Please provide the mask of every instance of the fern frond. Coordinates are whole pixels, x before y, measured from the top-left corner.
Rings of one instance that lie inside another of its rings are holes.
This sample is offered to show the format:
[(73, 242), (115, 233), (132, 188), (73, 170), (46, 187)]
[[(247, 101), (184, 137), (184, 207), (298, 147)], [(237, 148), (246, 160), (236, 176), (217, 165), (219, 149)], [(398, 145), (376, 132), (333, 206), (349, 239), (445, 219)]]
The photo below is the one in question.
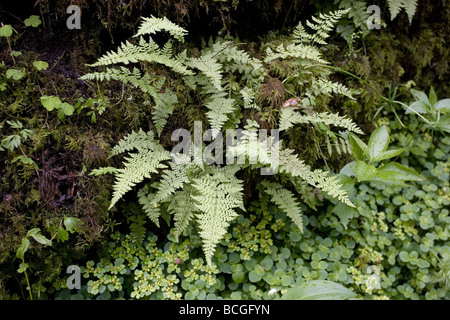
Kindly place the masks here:
[(111, 173), (115, 173), (117, 172), (117, 168), (113, 167), (100, 167), (102, 168), (94, 169), (93, 169), (89, 175), (92, 175), (97, 176)]
[(172, 57), (172, 45), (168, 41), (162, 49), (151, 39), (147, 42), (142, 36), (137, 45), (133, 44), (128, 41), (124, 42), (117, 50), (116, 52), (111, 51), (102, 56), (98, 61), (90, 66), (94, 67), (99, 66), (104, 66), (116, 64), (127, 64), (141, 62), (150, 62), (162, 64), (170, 68), (175, 72), (185, 75), (193, 75), (192, 71), (187, 69), (184, 63), (186, 59), (186, 51), (184, 51), (179, 55)]
[(119, 68), (107, 68), (105, 72), (96, 72), (87, 74), (81, 77), (82, 80), (89, 80), (106, 81), (115, 80), (123, 82), (125, 84), (129, 83), (143, 92), (149, 94), (153, 97), (155, 101), (159, 100), (158, 93), (161, 89), (165, 81), (165, 77), (158, 80), (154, 78), (152, 79), (148, 73), (141, 75), (141, 73), (136, 67), (131, 71), (123, 66)]
[(309, 21), (306, 22), (306, 25), (315, 31), (314, 34), (307, 33), (305, 29), (300, 22), (294, 30), (293, 35), (295, 39), (301, 42), (308, 43), (326, 44), (326, 40), (330, 35), (328, 33), (334, 29), (334, 24), (340, 20), (343, 15), (347, 14), (350, 10), (350, 8), (345, 10), (339, 10), (326, 14), (320, 13), (318, 17), (312, 17), (313, 22)]
[(416, 10), (418, 4), (418, 0), (387, 0), (391, 17), (391, 20), (395, 19), (402, 9), (404, 8), (408, 16), (408, 18), (410, 22), (411, 23)]
[(163, 151), (155, 152), (151, 150), (143, 150), (139, 153), (131, 153), (129, 157), (125, 157), (124, 168), (117, 169), (115, 177), (115, 182), (113, 188), (113, 197), (109, 208), (112, 208), (118, 200), (122, 198), (124, 194), (131, 190), (135, 185), (141, 182), (146, 178), (150, 178), (152, 173), (157, 173), (159, 168), (160, 169), (166, 168), (166, 166), (160, 162), (170, 159), (170, 153), (167, 151)]
[(352, 207), (354, 206), (349, 199), (346, 191), (341, 188), (342, 186), (336, 176), (329, 176), (327, 172), (317, 169), (313, 171), (306, 165), (303, 160), (298, 159), (297, 155), (295, 155), (293, 150), (289, 149), (283, 149), (279, 151), (279, 168), (280, 172), (285, 172), (294, 177), (299, 177), (306, 181), (311, 185), (318, 188)]
[(144, 186), (146, 187), (140, 189), (138, 193), (138, 201), (142, 208), (146, 214), (150, 219), (153, 222), (159, 227), (160, 226), (159, 222), (159, 218), (161, 214), (160, 208), (155, 200), (155, 193), (150, 192), (148, 186)]
[(349, 118), (340, 116), (341, 115), (325, 112), (321, 113), (317, 113), (313, 115), (304, 115), (299, 113), (294, 110), (294, 107), (287, 107), (282, 109), (280, 117), (279, 130), (286, 130), (290, 128), (295, 124), (312, 123), (322, 123), (326, 125), (331, 125), (347, 129), (348, 130), (359, 134), (363, 134), (360, 128)]
[(234, 175), (228, 172), (230, 166), (223, 168), (213, 168), (212, 174), (194, 180), (192, 185), (197, 190), (198, 194), (192, 197), (196, 201), (195, 206), (201, 212), (196, 215), (196, 219), (199, 225), (200, 230), (199, 234), (203, 241), (203, 250), (205, 254), (207, 263), (211, 266), (211, 261), (216, 246), (225, 235), (230, 222), (238, 216), (234, 209), (238, 207), (243, 207), (242, 192), (242, 181), (238, 180)]
[(160, 150), (163, 148), (155, 141), (154, 132), (150, 131), (146, 133), (141, 129), (137, 132), (133, 131), (129, 134), (122, 138), (118, 143), (111, 151), (112, 156), (113, 156), (129, 151), (136, 149), (140, 152), (146, 150)]
[(201, 58), (191, 58), (187, 63), (191, 68), (195, 68), (202, 72), (212, 83), (218, 92), (224, 91), (221, 85), (222, 75), (221, 73), (222, 69), (222, 65), (217, 62), (215, 58), (210, 55), (206, 56), (202, 56)]
[(352, 153), (351, 148), (351, 146), (349, 140), (342, 137), (335, 137), (332, 142), (331, 140), (327, 135), (326, 138), (326, 144), (328, 152), (328, 153), (331, 157), (335, 151), (336, 152), (340, 155), (345, 153), (350, 154)]
[(191, 197), (194, 193), (194, 189), (188, 184), (184, 189), (180, 191), (176, 191), (172, 197), (168, 207), (168, 211), (174, 215), (174, 224), (173, 235), (175, 236), (175, 240), (178, 242), (179, 237), (186, 229), (194, 216), (194, 214), (197, 210), (194, 199)]
[(312, 60), (320, 64), (329, 64), (326, 60), (322, 59), (322, 54), (316, 47), (308, 45), (300, 44), (292, 44), (284, 48), (284, 45), (280, 45), (275, 48), (275, 53), (271, 48), (267, 48), (266, 52), (266, 56), (264, 60), (266, 62), (270, 62), (276, 59), (299, 58), (307, 60)]
[(152, 118), (158, 134), (160, 136), (164, 127), (167, 122), (167, 118), (174, 112), (175, 106), (178, 102), (178, 98), (173, 92), (169, 90), (159, 95), (159, 99), (155, 101), (155, 105), (152, 110)]
[(157, 187), (157, 192), (155, 198), (155, 202), (161, 202), (165, 200), (170, 196), (175, 193), (176, 190), (183, 187), (189, 180), (186, 174), (187, 171), (192, 164), (178, 163), (170, 162), (171, 170), (164, 170), (160, 181)]
[(235, 110), (234, 101), (236, 100), (228, 98), (224, 98), (222, 94), (213, 95), (205, 105), (208, 110), (206, 114), (211, 126), (213, 132), (212, 136), (216, 137), (219, 131), (221, 131), (223, 125), (228, 119), (228, 115)]
[(314, 82), (319, 91), (323, 93), (329, 95), (327, 94), (333, 93), (343, 95), (353, 100), (357, 100), (353, 97), (353, 93), (352, 90), (346, 87), (345, 85), (335, 82), (322, 78), (321, 78)]
[(248, 87), (245, 87), (238, 92), (241, 94), (243, 101), (243, 107), (246, 109), (255, 109), (259, 111), (262, 109), (255, 103), (255, 96), (256, 94), (254, 90)]
[(150, 18), (146, 17), (143, 18), (143, 21), (140, 26), (137, 33), (134, 37), (145, 35), (154, 34), (160, 31), (166, 31), (175, 38), (184, 43), (184, 38), (188, 32), (181, 27), (173, 23), (165, 17), (163, 18), (158, 18), (151, 16)]
[(271, 201), (277, 205), (280, 209), (286, 213), (288, 217), (290, 217), (297, 226), (301, 232), (303, 232), (303, 228), (302, 211), (299, 205), (296, 201), (294, 194), (280, 185), (276, 183), (266, 183), (264, 191), (271, 196)]

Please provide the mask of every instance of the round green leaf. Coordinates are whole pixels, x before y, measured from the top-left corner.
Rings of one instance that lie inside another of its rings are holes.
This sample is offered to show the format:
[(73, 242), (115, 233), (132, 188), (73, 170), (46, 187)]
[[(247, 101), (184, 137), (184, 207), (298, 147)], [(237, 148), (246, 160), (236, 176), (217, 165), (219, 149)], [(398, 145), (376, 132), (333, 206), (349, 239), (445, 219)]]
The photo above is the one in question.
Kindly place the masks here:
[(42, 23), (39, 16), (35, 15), (33, 15), (28, 18), (24, 20), (25, 25), (28, 27), (28, 26), (37, 27)]
[(12, 25), (5, 25), (2, 27), (0, 27), (0, 37), (10, 37), (12, 34), (13, 30), (11, 26)]
[(33, 66), (39, 71), (46, 70), (49, 66), (47, 62), (43, 61), (35, 61), (34, 63), (33, 61)]
[(55, 109), (59, 109), (59, 108), (62, 103), (60, 99), (58, 97), (54, 96), (43, 96), (40, 98), (43, 106), (49, 111), (51, 111)]
[(8, 69), (6, 73), (6, 77), (8, 78), (12, 78), (14, 80), (19, 80), (23, 78), (24, 77), (24, 73), (20, 70), (16, 69)]

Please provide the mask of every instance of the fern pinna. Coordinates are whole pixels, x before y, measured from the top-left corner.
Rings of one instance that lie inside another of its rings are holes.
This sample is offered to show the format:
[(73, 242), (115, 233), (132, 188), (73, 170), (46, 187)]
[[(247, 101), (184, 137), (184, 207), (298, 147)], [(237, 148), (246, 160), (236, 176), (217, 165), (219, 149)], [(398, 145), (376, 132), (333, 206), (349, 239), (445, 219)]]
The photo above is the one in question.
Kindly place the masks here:
[[(170, 215), (173, 220), (172, 234), (178, 239), (189, 229), (196, 228), (202, 240), (207, 263), (211, 266), (215, 249), (224, 237), (231, 222), (240, 214), (245, 213), (244, 194), (245, 183), (236, 174), (244, 169), (272, 168), (276, 177), (261, 177), (260, 190), (270, 195), (273, 202), (302, 230), (303, 226), (299, 199), (314, 207), (314, 200), (304, 193), (319, 189), (349, 206), (353, 206), (336, 176), (320, 169), (313, 169), (297, 156), (295, 150), (285, 148), (282, 140), (276, 141), (272, 138), (256, 139), (262, 118), (275, 117), (283, 134), (304, 124), (318, 125), (328, 133), (322, 143), (331, 144), (329, 140), (335, 127), (340, 129), (334, 149), (347, 151), (350, 147), (345, 138), (348, 132), (363, 133), (352, 120), (332, 112), (324, 105), (318, 105), (322, 99), (336, 93), (354, 100), (355, 92), (329, 79), (330, 71), (322, 66), (328, 63), (322, 56), (319, 45), (324, 45), (333, 24), (347, 11), (338, 11), (315, 18), (306, 24), (313, 32), (309, 34), (300, 23), (292, 35), (279, 44), (267, 47), (263, 59), (254, 58), (228, 39), (209, 40), (199, 52), (190, 54), (186, 50), (176, 53), (180, 45), (172, 41), (184, 42), (186, 31), (164, 18), (145, 18), (135, 37), (140, 38), (136, 43), (126, 42), (115, 52), (109, 52), (92, 65), (96, 67), (106, 66), (106, 70), (83, 75), (84, 80), (119, 81), (142, 90), (154, 103), (151, 111), (153, 127), (148, 133), (141, 130), (128, 134), (112, 149), (111, 156), (124, 155), (123, 168), (104, 167), (94, 170), (92, 174), (113, 173), (115, 178), (111, 208), (128, 192), (139, 185), (138, 201), (150, 220), (159, 226), (160, 217)], [(187, 154), (172, 154), (161, 145), (158, 138), (163, 135), (168, 120), (175, 110), (182, 112), (195, 107), (185, 104), (194, 101), (202, 107), (214, 140), (220, 138), (230, 130), (245, 125), (240, 139), (226, 150), (227, 154), (244, 160), (237, 163), (222, 165), (201, 160), (191, 161), (193, 153), (205, 151), (205, 144), (190, 146)], [(288, 86), (295, 91), (286, 90), (294, 103), (283, 106), (275, 98), (270, 105), (265, 103), (266, 95), (274, 93), (263, 90), (265, 81), (276, 73), (288, 75), (275, 85), (282, 90)], [(144, 61), (146, 66), (159, 65), (167, 69), (167, 76), (176, 77), (184, 83), (182, 94), (193, 99), (180, 99), (179, 84), (147, 71), (143, 73), (136, 67), (124, 67)], [(163, 30), (173, 38), (160, 48), (150, 36)], [(272, 180), (286, 177), (292, 180), (292, 184), (284, 185)], [(272, 65), (287, 66), (284, 72), (275, 72)], [(244, 120), (245, 110), (252, 113)], [(316, 107), (326, 111), (315, 112)], [(303, 92), (298, 98), (296, 92)]]

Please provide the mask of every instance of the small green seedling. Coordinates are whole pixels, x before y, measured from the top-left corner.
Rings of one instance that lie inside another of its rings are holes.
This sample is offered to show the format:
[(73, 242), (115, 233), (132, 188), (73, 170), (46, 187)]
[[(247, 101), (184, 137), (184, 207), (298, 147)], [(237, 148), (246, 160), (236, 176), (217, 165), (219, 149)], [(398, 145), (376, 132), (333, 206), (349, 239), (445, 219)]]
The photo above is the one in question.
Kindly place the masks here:
[(41, 98), (41, 102), (44, 107), (49, 111), (58, 110), (58, 114), (57, 115), (59, 119), (63, 120), (65, 116), (69, 116), (73, 114), (74, 110), (74, 108), (71, 104), (64, 102), (61, 101), (58, 97), (54, 96), (42, 96)]

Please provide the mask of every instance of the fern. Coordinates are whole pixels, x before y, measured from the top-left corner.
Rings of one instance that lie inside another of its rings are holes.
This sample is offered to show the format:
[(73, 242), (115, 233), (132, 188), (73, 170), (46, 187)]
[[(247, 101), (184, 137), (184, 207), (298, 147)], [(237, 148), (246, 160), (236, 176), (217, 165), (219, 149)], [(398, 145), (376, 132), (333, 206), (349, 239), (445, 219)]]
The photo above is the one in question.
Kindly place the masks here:
[(314, 61), (320, 64), (329, 64), (326, 60), (322, 59), (322, 53), (318, 49), (314, 47), (309, 45), (299, 44), (292, 44), (286, 47), (282, 45), (277, 47), (275, 53), (271, 48), (267, 48), (265, 62), (270, 62), (276, 59), (297, 58), (305, 59)]
[(159, 222), (159, 218), (161, 214), (161, 213), (160, 209), (155, 200), (155, 194), (149, 191), (148, 186), (143, 187), (138, 193), (138, 201), (141, 206), (146, 214), (150, 219), (153, 222), (159, 227), (160, 226)]
[(279, 153), (279, 168), (280, 172), (285, 172), (294, 177), (299, 177), (306, 181), (311, 185), (327, 193), (332, 197), (336, 198), (353, 208), (354, 206), (349, 199), (346, 191), (340, 188), (343, 186), (339, 183), (339, 179), (337, 177), (328, 175), (328, 173), (318, 169), (313, 171), (301, 160), (295, 155), (293, 150), (289, 149), (282, 149)]
[(301, 22), (298, 24), (293, 33), (294, 39), (300, 42), (309, 43), (326, 44), (326, 40), (330, 35), (328, 33), (334, 29), (334, 25), (341, 17), (349, 12), (351, 8), (344, 10), (339, 10), (326, 14), (320, 13), (318, 17), (312, 17), (313, 22), (307, 21), (306, 25), (315, 31), (313, 34), (307, 33)]
[(188, 65), (199, 70), (208, 78), (209, 78), (215, 88), (218, 92), (222, 91), (221, 82), (222, 77), (221, 70), (222, 66), (211, 56), (204, 56), (198, 59), (192, 58), (189, 60)]
[(175, 106), (178, 102), (177, 96), (171, 91), (167, 91), (167, 92), (160, 94), (159, 98), (156, 102), (155, 106), (153, 107), (152, 112), (153, 121), (155, 125), (158, 135), (161, 135), (163, 129), (167, 122), (167, 118), (174, 112)]
[(158, 63), (167, 66), (175, 72), (185, 75), (189, 75), (193, 74), (184, 64), (186, 57), (186, 51), (176, 56), (172, 56), (172, 44), (168, 41), (162, 49), (151, 39), (147, 41), (141, 36), (138, 45), (133, 44), (128, 41), (124, 42), (121, 47), (120, 46), (116, 52), (111, 51), (102, 56), (96, 63), (89, 65), (93, 67), (111, 65), (120, 63), (127, 64), (141, 62), (141, 61)]
[(327, 112), (322, 113), (318, 113), (311, 115), (304, 115), (299, 113), (295, 111), (294, 107), (286, 107), (281, 111), (280, 120), (279, 126), (280, 130), (286, 130), (292, 127), (296, 124), (311, 123), (322, 123), (326, 125), (333, 125), (339, 127), (344, 128), (348, 130), (359, 134), (363, 134), (360, 128), (350, 119), (346, 117), (343, 117), (337, 114), (331, 114)]
[(296, 201), (296, 199), (292, 192), (284, 188), (280, 185), (276, 183), (266, 183), (264, 191), (271, 196), (271, 201), (275, 203), (280, 209), (286, 213), (288, 217), (290, 217), (297, 226), (302, 233), (303, 231), (303, 226), (302, 213), (301, 209), (299, 205)]
[(131, 71), (123, 66), (117, 69), (111, 68), (107, 68), (105, 72), (96, 72), (85, 75), (80, 78), (83, 80), (88, 80), (109, 81), (113, 80), (120, 81), (126, 84), (129, 83), (142, 91), (142, 92), (150, 94), (154, 99), (155, 101), (159, 100), (158, 92), (160, 91), (165, 82), (165, 78), (157, 80), (156, 78), (151, 78), (147, 72), (143, 76), (139, 70), (140, 69), (135, 68)]
[[(338, 178), (325, 171), (312, 169), (291, 150), (283, 147), (283, 142), (271, 137), (263, 141), (258, 138), (259, 125), (255, 120), (273, 125), (278, 117), (280, 130), (288, 130), (299, 124), (317, 124), (338, 127), (356, 133), (363, 133), (353, 121), (345, 117), (327, 112), (315, 113), (311, 110), (321, 96), (328, 96), (334, 93), (353, 99), (353, 92), (344, 85), (330, 81), (328, 77), (331, 71), (325, 71), (315, 64), (327, 64), (317, 45), (325, 43), (334, 24), (346, 11), (339, 11), (318, 17), (306, 24), (313, 31), (309, 34), (300, 23), (295, 30), (292, 39), (274, 47), (268, 46), (262, 58), (251, 57), (234, 42), (221, 39), (211, 40), (194, 56), (188, 56), (187, 51), (177, 54), (170, 40), (162, 48), (152, 40), (151, 36), (160, 31), (165, 31), (176, 40), (183, 41), (187, 32), (165, 18), (145, 17), (135, 37), (139, 39), (137, 43), (125, 42), (115, 51), (108, 52), (91, 66), (107, 66), (106, 70), (89, 74), (83, 77), (87, 80), (116, 81), (132, 85), (153, 98), (154, 102), (151, 112), (154, 128), (148, 132), (141, 130), (126, 135), (111, 151), (111, 156), (125, 155), (121, 168), (106, 167), (94, 170), (91, 174), (113, 173), (115, 177), (110, 208), (116, 204), (125, 194), (142, 182), (149, 183), (137, 193), (139, 203), (149, 219), (159, 226), (160, 217), (174, 220), (172, 232), (176, 240), (192, 226), (197, 226), (207, 261), (210, 266), (215, 249), (224, 236), (231, 221), (237, 217), (239, 208), (244, 210), (243, 197), (243, 182), (234, 176), (238, 170), (246, 168), (251, 169), (270, 168), (281, 176), (280, 181), (291, 181), (303, 202), (314, 208), (317, 193), (322, 191), (353, 207)], [(194, 157), (194, 162), (190, 159), (205, 147), (191, 144), (190, 156), (180, 162), (175, 160), (156, 138), (162, 136), (170, 116), (177, 105), (183, 105), (179, 110), (181, 117), (187, 115), (190, 122), (206, 117), (215, 138), (225, 129), (238, 127), (240, 122), (248, 118), (242, 138), (237, 145), (231, 147), (226, 151), (244, 162), (220, 167), (208, 165), (202, 157)], [(276, 79), (281, 91), (295, 90), (302, 113), (291, 106), (275, 108), (267, 108), (260, 96), (268, 77), (273, 78), (274, 73), (286, 75), (286, 80)], [(303, 225), (300, 207), (295, 195), (280, 184), (266, 182), (263, 186), (273, 202), (291, 218), (302, 231)], [(181, 91), (182, 83), (154, 75), (162, 72), (142, 72), (124, 65), (143, 62), (150, 69), (156, 64), (162, 65), (166, 71), (177, 73), (187, 91), (185, 100), (175, 93)], [(332, 141), (323, 133), (322, 138), (332, 151), (341, 152), (347, 151), (344, 133)]]
[(408, 16), (408, 18), (410, 22), (411, 23), (416, 10), (418, 4), (418, 0), (387, 0), (391, 17), (392, 20), (395, 19), (402, 9), (404, 8)]
[(328, 152), (328, 153), (331, 157), (335, 152), (339, 154), (339, 155), (347, 153), (348, 154), (352, 154), (351, 147), (349, 140), (342, 137), (333, 137), (333, 141), (331, 141), (330, 137), (327, 136), (325, 141)]
[(211, 260), (216, 246), (225, 235), (230, 222), (238, 216), (234, 209), (240, 206), (243, 210), (242, 189), (242, 182), (235, 177), (234, 174), (238, 167), (232, 166), (228, 166), (224, 168), (212, 168), (212, 173), (194, 180), (192, 185), (196, 189), (198, 194), (192, 197), (196, 202), (195, 206), (200, 212), (196, 216), (200, 231), (200, 236), (203, 240), (203, 250), (205, 254), (208, 265), (212, 264)]
[(140, 152), (147, 150), (157, 150), (162, 151), (163, 149), (154, 138), (154, 133), (150, 131), (146, 133), (141, 129), (137, 132), (133, 131), (120, 140), (119, 142), (111, 151), (112, 156), (127, 152), (135, 149)]
[(180, 191), (176, 191), (173, 195), (169, 204), (168, 211), (174, 215), (174, 225), (173, 234), (177, 243), (180, 235), (186, 230), (194, 216), (197, 209), (196, 207), (196, 203), (192, 197), (195, 192), (195, 190), (191, 185), (187, 185), (184, 189)]
[(141, 182), (146, 178), (150, 178), (152, 173), (158, 173), (158, 169), (166, 168), (166, 166), (160, 162), (170, 159), (170, 153), (166, 151), (162, 152), (155, 152), (151, 150), (146, 150), (139, 153), (132, 153), (129, 157), (125, 157), (124, 168), (117, 169), (115, 176), (115, 182), (113, 188), (113, 197), (109, 208), (112, 208), (116, 202), (122, 198), (124, 194), (131, 190), (135, 185)]
[(171, 169), (164, 170), (160, 181), (157, 187), (157, 193), (155, 197), (155, 202), (160, 202), (166, 200), (170, 196), (175, 193), (176, 190), (181, 188), (190, 181), (187, 176), (187, 172), (191, 165), (183, 163), (177, 162), (178, 163), (170, 162)]
[(141, 25), (138, 30), (137, 34), (134, 37), (145, 35), (149, 35), (154, 34), (159, 31), (166, 31), (172, 36), (178, 40), (184, 43), (184, 38), (188, 32), (186, 30), (173, 23), (165, 17), (163, 18), (158, 18), (151, 16), (150, 18), (144, 17)]
[(205, 105), (208, 110), (206, 114), (210, 123), (213, 132), (212, 136), (216, 137), (219, 131), (221, 131), (223, 125), (228, 119), (228, 114), (232, 113), (235, 109), (234, 104), (235, 99), (224, 98), (222, 94), (213, 95)]

